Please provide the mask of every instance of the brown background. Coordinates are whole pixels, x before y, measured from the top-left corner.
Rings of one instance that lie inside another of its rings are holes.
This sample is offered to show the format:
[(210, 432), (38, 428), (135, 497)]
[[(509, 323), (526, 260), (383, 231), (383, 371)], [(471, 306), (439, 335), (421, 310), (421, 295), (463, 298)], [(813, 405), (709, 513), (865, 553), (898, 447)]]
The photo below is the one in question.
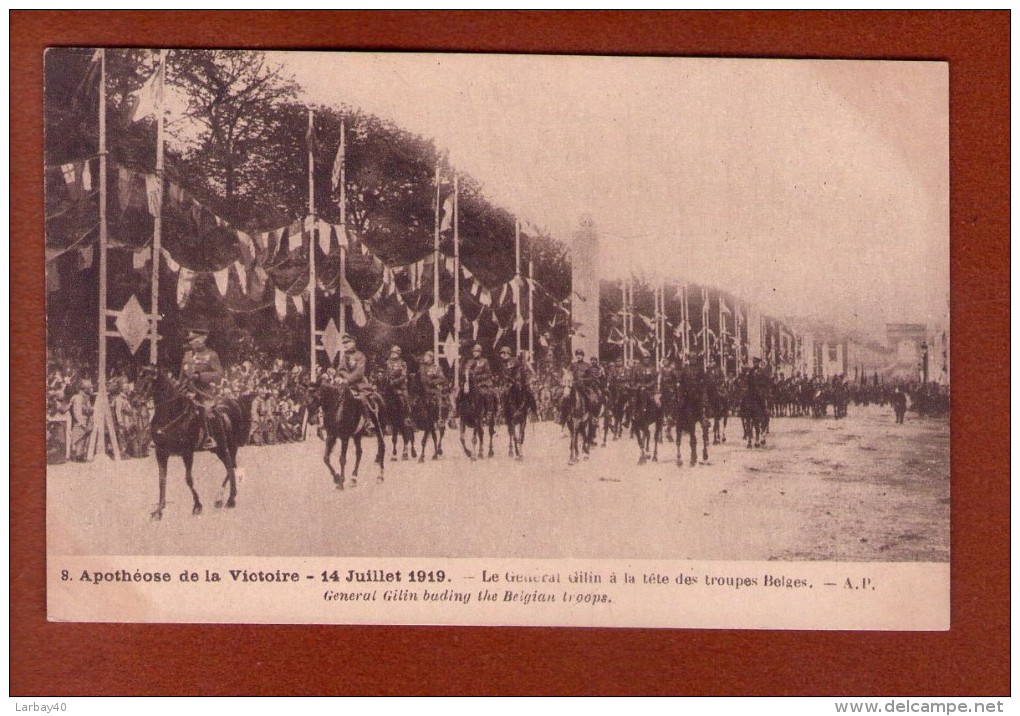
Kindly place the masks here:
[[(789, 13), (785, 12), (607, 13), (459, 12), (452, 13), (24, 12), (11, 12), (11, 379), (12, 383), (10, 689), (12, 695), (158, 694), (378, 694), (471, 693), (627, 694), (1009, 694), (1009, 13)], [(952, 631), (942, 633), (625, 630), (599, 629), (96, 625), (45, 622), (44, 277), (42, 197), (42, 48), (54, 45), (216, 46), (778, 57), (948, 60), (950, 64), (951, 130), (953, 385), (952, 452)]]

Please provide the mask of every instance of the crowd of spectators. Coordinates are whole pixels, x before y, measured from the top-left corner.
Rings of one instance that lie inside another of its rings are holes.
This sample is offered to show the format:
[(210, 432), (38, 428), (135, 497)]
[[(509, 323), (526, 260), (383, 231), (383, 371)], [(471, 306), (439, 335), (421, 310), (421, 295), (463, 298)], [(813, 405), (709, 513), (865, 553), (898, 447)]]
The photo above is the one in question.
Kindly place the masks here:
[[(227, 369), (217, 391), (223, 398), (238, 398), (245, 395), (252, 395), (250, 444), (265, 445), (302, 440), (305, 420), (303, 401), (304, 387), (307, 383), (307, 367), (288, 365), (281, 359), (262, 365), (246, 360)], [(73, 349), (51, 349), (47, 354), (47, 462), (58, 463), (68, 460), (81, 462), (89, 459), (88, 449), (93, 426), (96, 389), (96, 372), (94, 364), (83, 357), (81, 351)], [(152, 410), (151, 400), (138, 395), (131, 376), (136, 372), (129, 364), (114, 367), (107, 379), (110, 406), (122, 458), (147, 457), (151, 444), (149, 426)]]

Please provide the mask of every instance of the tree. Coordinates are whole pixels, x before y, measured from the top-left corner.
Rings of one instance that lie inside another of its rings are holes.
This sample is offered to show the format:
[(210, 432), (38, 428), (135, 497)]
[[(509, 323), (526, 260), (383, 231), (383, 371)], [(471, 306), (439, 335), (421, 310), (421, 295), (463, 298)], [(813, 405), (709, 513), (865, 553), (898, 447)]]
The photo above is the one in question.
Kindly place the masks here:
[(182, 149), (182, 161), (191, 176), (200, 178), (223, 201), (225, 218), (245, 224), (245, 207), (264, 190), (264, 179), (276, 170), (264, 151), (269, 138), (280, 122), (278, 108), (295, 97), (298, 87), (294, 81), (283, 76), (281, 68), (268, 62), (264, 52), (220, 50), (181, 50), (170, 53), (168, 82), (177, 87), (186, 104), (182, 119), (167, 127)]

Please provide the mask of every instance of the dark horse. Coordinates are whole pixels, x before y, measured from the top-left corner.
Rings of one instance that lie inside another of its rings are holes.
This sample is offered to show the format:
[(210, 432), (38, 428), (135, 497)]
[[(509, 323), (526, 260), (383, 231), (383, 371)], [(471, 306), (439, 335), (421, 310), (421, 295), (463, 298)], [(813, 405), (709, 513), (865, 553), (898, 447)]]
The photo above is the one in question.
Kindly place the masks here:
[(387, 376), (382, 375), (376, 384), (382, 387), (383, 408), (381, 418), (385, 425), (389, 427), (392, 437), (392, 458), (396, 461), (398, 436), (403, 439), (402, 460), (408, 460), (408, 450), (410, 446), (411, 457), (418, 458), (414, 442), (414, 425), (412, 421), (410, 402), (409, 396), (406, 390), (402, 391), (395, 387)]
[(588, 402), (583, 392), (571, 379), (564, 387), (566, 391), (564, 410), (565, 422), (570, 434), (570, 449), (569, 464), (575, 464), (583, 451), (586, 460), (589, 455), (592, 440), (591, 423), (592, 418)]
[[(493, 441), (497, 408), (497, 396), (493, 391), (479, 389), (471, 380), (470, 374), (465, 374), (465, 382), (457, 399), (457, 404), (460, 426), (460, 439), (465, 453), (472, 460), (476, 459), (473, 449), (477, 444), (478, 458), (482, 457), (484, 446), (484, 437), (485, 427), (488, 426), (489, 442), (488, 457), (494, 457)], [(472, 449), (468, 448), (465, 439), (466, 428), (472, 428)]]
[(702, 435), (702, 460), (708, 461), (708, 429), (709, 419), (707, 415), (709, 401), (707, 387), (704, 375), (686, 366), (680, 372), (673, 387), (674, 393), (671, 403), (676, 432), (677, 466), (681, 466), (683, 462), (681, 451), (682, 438), (685, 433), (689, 435), (690, 455), (690, 464), (693, 468), (697, 463), (697, 438), (698, 426), (700, 422)]
[(529, 412), (537, 413), (537, 406), (528, 386), (526, 376), (522, 368), (518, 368), (509, 378), (509, 382), (502, 396), (501, 402), (503, 415), (507, 427), (509, 439), (508, 455), (517, 459), (522, 459), (521, 448), (525, 439), (526, 426)]
[(650, 457), (652, 461), (657, 461), (657, 449), (662, 430), (662, 414), (661, 402), (657, 401), (653, 389), (643, 385), (637, 385), (632, 394), (628, 410), (630, 415), (631, 425), (631, 431), (637, 440), (640, 452), (638, 464), (643, 465)]
[[(375, 462), (379, 465), (378, 482), (383, 480), (385, 448), (381, 427), (374, 416), (368, 413), (360, 401), (354, 397), (349, 387), (342, 387), (313, 384), (309, 389), (308, 415), (313, 416), (322, 407), (323, 424), (326, 434), (326, 442), (323, 460), (330, 472), (337, 489), (343, 489), (345, 480), (344, 472), (349, 441), (353, 438), (355, 447), (355, 464), (350, 485), (355, 486), (362, 455), (361, 440), (370, 426), (374, 428), (378, 446)], [(338, 438), (341, 442), (340, 465), (340, 472), (337, 473), (330, 462), (330, 457)]]
[[(169, 455), (181, 455), (185, 468), (185, 478), (194, 500), (192, 513), (197, 516), (202, 510), (202, 505), (194, 485), (192, 474), (194, 453), (201, 450), (207, 436), (207, 429), (203, 406), (187, 395), (164, 370), (151, 366), (144, 366), (140, 371), (135, 385), (139, 397), (152, 397), (153, 411), (150, 427), (159, 471), (159, 500), (157, 508), (151, 515), (153, 519), (161, 519), (166, 503), (166, 483)], [(227, 473), (221, 487), (229, 487), (227, 499), (216, 500), (215, 507), (235, 508), (237, 495), (236, 460), (237, 449), (247, 441), (250, 428), (250, 415), (253, 396), (244, 396), (238, 400), (220, 400), (214, 411), (215, 415), (208, 420), (208, 430), (215, 445), (212, 451), (226, 467)]]
[(420, 372), (415, 371), (410, 374), (408, 384), (409, 389), (410, 415), (414, 427), (423, 432), (419, 459), (420, 463), (425, 461), (425, 455), (428, 438), (432, 437), (434, 448), (432, 459), (435, 460), (442, 455), (442, 440), (445, 433), (445, 424), (442, 419), (441, 407), (445, 397), (437, 392), (428, 391), (422, 381)]
[(747, 448), (756, 447), (761, 447), (765, 446), (770, 417), (768, 402), (767, 390), (762, 377), (749, 374), (743, 378), (743, 387), (739, 410), (743, 425)]

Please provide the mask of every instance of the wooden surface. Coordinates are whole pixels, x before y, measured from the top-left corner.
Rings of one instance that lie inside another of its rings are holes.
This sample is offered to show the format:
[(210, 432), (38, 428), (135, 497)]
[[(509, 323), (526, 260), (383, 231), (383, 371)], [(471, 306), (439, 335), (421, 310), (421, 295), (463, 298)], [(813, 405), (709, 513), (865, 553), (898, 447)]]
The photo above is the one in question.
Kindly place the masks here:
[[(426, 13), (26, 12), (11, 12), (11, 384), (11, 695), (158, 694), (419, 694), (423, 693), (936, 695), (1009, 694), (1009, 13), (706, 12), (702, 13)], [(946, 60), (950, 63), (951, 121), (953, 413), (952, 422), (952, 630), (945, 633), (827, 633), (652, 630), (96, 625), (45, 622), (45, 404), (42, 106), (42, 50), (48, 45), (204, 46), (483, 51), (543, 53)]]

